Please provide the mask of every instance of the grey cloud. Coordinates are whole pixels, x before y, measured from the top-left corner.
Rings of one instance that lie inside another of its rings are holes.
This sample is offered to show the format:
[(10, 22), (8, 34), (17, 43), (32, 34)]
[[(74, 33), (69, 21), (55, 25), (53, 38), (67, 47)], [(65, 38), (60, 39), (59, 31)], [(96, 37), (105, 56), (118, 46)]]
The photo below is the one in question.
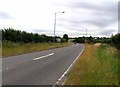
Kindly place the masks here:
[(99, 19), (88, 20), (84, 21), (81, 21), (81, 23), (85, 23), (89, 24), (94, 25), (97, 27), (101, 28), (105, 28), (112, 24), (113, 24), (117, 22), (117, 20), (109, 18), (110, 19), (106, 19), (100, 18), (102, 19), (97, 18)]
[[(106, 28), (113, 25), (114, 24), (118, 22), (118, 3), (116, 2), (102, 2), (95, 4), (97, 3), (91, 2), (93, 3), (89, 2), (73, 1), (72, 2), (64, 3), (59, 4), (60, 7), (60, 5), (62, 6), (70, 8), (72, 12), (73, 13), (69, 19), (61, 19), (61, 21), (65, 21), (69, 23), (69, 29), (73, 29), (72, 27), (76, 28), (73, 30), (78, 29), (75, 31), (80, 31), (79, 27), (83, 25), (81, 24), (87, 25), (93, 25), (101, 29), (100, 31), (99, 29), (100, 34), (105, 35), (110, 35), (110, 34), (113, 30), (109, 29), (111, 30), (107, 30), (104, 28)], [(116, 29), (113, 29), (116, 30), (117, 30), (117, 26)], [(84, 12), (82, 11), (83, 9), (84, 11)], [(86, 26), (88, 27), (90, 26)], [(87, 12), (88, 11), (90, 12)], [(68, 25), (67, 26), (68, 28)]]
[(35, 31), (33, 32), (51, 32), (51, 30), (41, 29), (31, 29)]
[(69, 26), (65, 28), (69, 29), (67, 30), (73, 30), (77, 32), (86, 32), (85, 28), (81, 27), (82, 28), (78, 28)]
[[(82, 32), (78, 33), (71, 33), (68, 35), (73, 36), (80, 37), (85, 36), (86, 38), (86, 33), (80, 33)], [(99, 34), (97, 34), (87, 34), (87, 36), (95, 36)]]
[(15, 19), (8, 14), (8, 13), (0, 11), (0, 19)]
[(100, 32), (101, 35), (105, 35), (110, 36), (115, 32), (118, 31), (114, 29), (110, 29), (108, 30), (104, 30)]
[[(73, 26), (78, 27), (79, 27), (83, 24), (87, 24), (94, 25), (101, 28), (109, 27), (107, 26), (114, 24), (115, 22), (116, 24), (118, 20), (116, 16), (117, 16), (117, 12), (116, 15), (107, 15), (107, 13), (105, 14), (101, 14), (103, 15), (99, 14), (100, 15), (93, 14), (88, 14), (88, 15), (85, 19), (84, 15), (83, 17), (81, 16), (76, 16), (78, 17), (74, 16), (70, 17), (72, 18), (66, 19), (62, 19), (59, 21), (65, 21), (69, 23), (69, 25), (73, 27)], [(94, 18), (91, 18), (92, 17)]]
[(98, 4), (87, 2), (81, 2), (78, 1), (74, 2), (70, 4), (71, 8), (80, 9), (82, 8), (85, 9), (94, 11), (101, 12), (116, 13), (117, 12), (117, 8), (118, 6), (117, 2), (101, 2)]
[[(45, 33), (49, 34), (49, 33), (53, 35), (53, 31), (55, 30), (49, 29), (30, 29), (33, 30), (32, 32)], [(56, 30), (56, 33), (62, 33), (64, 31), (58, 30)]]
[(95, 11), (96, 14), (96, 12), (99, 13), (105, 13), (103, 12), (108, 13), (116, 14), (117, 10), (118, 11), (117, 7), (118, 9), (118, 3), (116, 2), (109, 2), (109, 0), (106, 2), (107, 1), (101, 2), (103, 1), (100, 2), (99, 0), (99, 4), (97, 3), (96, 5), (96, 2), (85, 1), (83, 0), (84, 1), (76, 0), (77, 1), (73, 0), (69, 0), (66, 2), (62, 3), (58, 2), (60, 3), (54, 3), (54, 5), (62, 7), (60, 6), (65, 7), (66, 7), (70, 9), (74, 12), (74, 11), (84, 9), (92, 11)]
[[(76, 19), (76, 18), (71, 19), (73, 18), (69, 19), (71, 20), (65, 19), (61, 21), (64, 21), (69, 22), (69, 25), (66, 26), (76, 27), (80, 27), (83, 25), (81, 24), (86, 24), (93, 25), (97, 27), (102, 28), (108, 27), (108, 26), (117, 22), (117, 19), (104, 17), (100, 18), (102, 17), (100, 17), (96, 18), (92, 19), (92, 20), (88, 18), (89, 19), (82, 20), (79, 18)], [(65, 26), (64, 23), (63, 25)]]

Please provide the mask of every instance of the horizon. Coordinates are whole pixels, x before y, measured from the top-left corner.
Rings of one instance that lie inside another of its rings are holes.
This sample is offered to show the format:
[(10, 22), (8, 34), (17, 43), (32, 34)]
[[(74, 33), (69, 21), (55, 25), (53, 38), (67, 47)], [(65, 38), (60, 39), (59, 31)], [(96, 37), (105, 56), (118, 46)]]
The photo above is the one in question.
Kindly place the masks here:
[[(34, 32), (28, 32), (24, 30), (18, 30), (19, 31), (23, 32), (24, 31), (27, 33), (29, 33), (41, 35), (51, 36), (54, 37), (53, 35), (40, 34), (36, 32), (32, 33)], [(111, 36), (107, 37), (103, 36), (103, 37), (96, 36), (92, 36), (91, 37), (96, 38), (98, 37), (101, 38), (110, 38), (115, 35), (112, 34)], [(85, 37), (87, 37), (86, 36), (86, 35), (75, 37), (71, 37), (67, 34), (69, 38), (74, 38)], [(0, 30), (8, 29), (12, 29), (17, 31), (16, 29), (10, 28), (4, 28)], [(62, 38), (64, 36), (60, 36), (56, 35), (55, 37), (58, 37)], [(65, 32), (63, 35), (66, 34)], [(87, 36), (88, 37), (90, 37), (90, 36)]]

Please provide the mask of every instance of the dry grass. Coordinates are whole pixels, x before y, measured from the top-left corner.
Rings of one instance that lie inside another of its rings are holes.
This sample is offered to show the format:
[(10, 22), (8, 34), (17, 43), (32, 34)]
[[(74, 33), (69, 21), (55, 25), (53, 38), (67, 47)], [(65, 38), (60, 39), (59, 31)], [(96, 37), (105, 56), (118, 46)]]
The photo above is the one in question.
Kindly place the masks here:
[(99, 47), (101, 44), (102, 43), (98, 43), (94, 44), (95, 46)]
[(7, 42), (3, 42), (2, 55), (4, 57), (15, 55), (23, 54), (31, 52), (39, 51), (44, 50), (55, 48), (66, 46), (68, 46), (72, 44), (73, 43), (54, 43), (56, 44), (52, 43), (26, 43), (28, 44), (23, 43), (19, 43)]
[(117, 76), (118, 70), (118, 65), (117, 67), (118, 62), (116, 54), (116, 49), (112, 47), (110, 47), (107, 45), (103, 46), (102, 44), (102, 46), (90, 45), (86, 44), (86, 47), (83, 53), (79, 59), (78, 60), (73, 67), (71, 71), (68, 75), (68, 77), (66, 81), (65, 85), (118, 85), (118, 80)]

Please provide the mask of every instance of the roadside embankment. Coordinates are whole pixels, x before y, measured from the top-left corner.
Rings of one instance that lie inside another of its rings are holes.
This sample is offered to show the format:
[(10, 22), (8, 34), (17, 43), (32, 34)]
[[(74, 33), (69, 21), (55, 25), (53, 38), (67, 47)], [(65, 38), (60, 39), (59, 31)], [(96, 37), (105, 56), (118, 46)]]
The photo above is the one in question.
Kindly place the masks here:
[(106, 44), (96, 44), (94, 45), (86, 44), (86, 47), (83, 53), (75, 64), (68, 75), (66, 80), (65, 85), (118, 85), (118, 61), (117, 50), (113, 47), (110, 46)]

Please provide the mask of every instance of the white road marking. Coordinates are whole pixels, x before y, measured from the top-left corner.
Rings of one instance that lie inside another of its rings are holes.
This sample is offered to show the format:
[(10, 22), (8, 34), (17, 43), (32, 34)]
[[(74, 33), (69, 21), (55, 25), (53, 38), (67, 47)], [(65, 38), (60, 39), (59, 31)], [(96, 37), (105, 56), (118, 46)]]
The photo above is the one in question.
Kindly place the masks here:
[[(73, 65), (83, 52), (85, 48), (85, 45), (83, 49), (81, 52), (73, 62), (68, 68), (57, 81), (52, 87), (54, 87), (59, 84), (59, 83), (62, 79), (67, 73)], [(64, 85), (63, 83), (62, 85)]]
[(48, 57), (54, 55), (54, 53), (50, 53), (50, 54), (43, 56), (36, 58), (32, 59), (34, 60), (37, 60)]

